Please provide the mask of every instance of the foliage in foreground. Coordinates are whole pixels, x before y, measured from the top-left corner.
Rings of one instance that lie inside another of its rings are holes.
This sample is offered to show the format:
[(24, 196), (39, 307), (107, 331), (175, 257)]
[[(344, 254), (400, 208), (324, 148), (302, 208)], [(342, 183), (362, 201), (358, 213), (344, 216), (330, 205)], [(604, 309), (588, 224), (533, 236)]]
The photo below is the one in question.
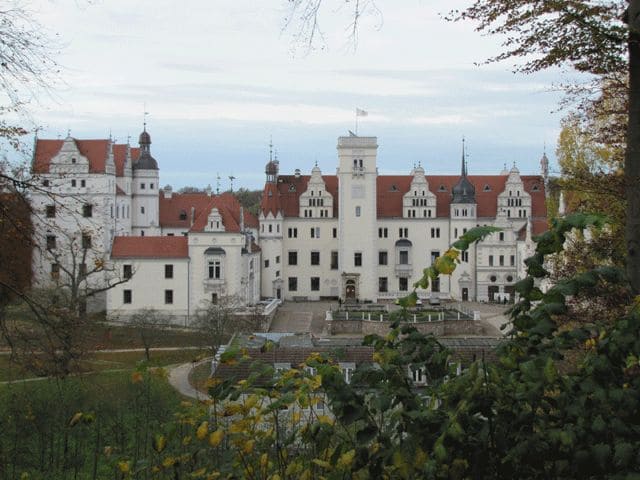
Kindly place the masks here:
[[(249, 478), (254, 479), (345, 478), (573, 478), (636, 478), (640, 467), (640, 338), (640, 318), (635, 307), (613, 323), (581, 323), (571, 327), (559, 320), (567, 310), (567, 302), (578, 293), (603, 281), (623, 286), (623, 272), (615, 266), (597, 266), (560, 282), (544, 293), (537, 282), (547, 277), (545, 257), (560, 252), (570, 231), (603, 226), (601, 217), (578, 214), (554, 221), (553, 228), (539, 238), (536, 254), (527, 261), (529, 276), (516, 285), (521, 299), (512, 311), (512, 332), (498, 350), (496, 362), (476, 361), (458, 377), (449, 370), (449, 352), (433, 337), (420, 334), (409, 325), (396, 324), (386, 337), (370, 336), (364, 341), (374, 347), (373, 363), (358, 369), (348, 385), (334, 362), (315, 354), (303, 365), (278, 374), (271, 365), (255, 364), (251, 376), (236, 382), (212, 383), (213, 402), (199, 414), (185, 411), (180, 423), (187, 426), (187, 436), (157, 433), (151, 467), (126, 461), (122, 466), (123, 475), (136, 479), (144, 470), (154, 478)], [(450, 272), (459, 251), (490, 231), (474, 230), (448, 251), (448, 259), (435, 266), (439, 274)], [(422, 368), (428, 380), (427, 386), (414, 386), (407, 373)], [(241, 350), (226, 352), (222, 361), (233, 363), (247, 361)], [(409, 307), (415, 296), (411, 295), (401, 303)]]

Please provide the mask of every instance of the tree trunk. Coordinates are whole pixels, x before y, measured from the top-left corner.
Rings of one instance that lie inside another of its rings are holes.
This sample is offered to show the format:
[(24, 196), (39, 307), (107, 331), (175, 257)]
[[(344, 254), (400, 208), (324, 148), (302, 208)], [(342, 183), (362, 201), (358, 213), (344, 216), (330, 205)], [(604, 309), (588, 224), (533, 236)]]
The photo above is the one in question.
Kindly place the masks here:
[(627, 147), (625, 157), (625, 189), (627, 205), (626, 210), (626, 235), (627, 255), (626, 272), (634, 295), (638, 295), (640, 291), (640, 30), (639, 26), (640, 22), (640, 0), (631, 0), (628, 11), (629, 33), (628, 43), (629, 57), (629, 100), (627, 142)]

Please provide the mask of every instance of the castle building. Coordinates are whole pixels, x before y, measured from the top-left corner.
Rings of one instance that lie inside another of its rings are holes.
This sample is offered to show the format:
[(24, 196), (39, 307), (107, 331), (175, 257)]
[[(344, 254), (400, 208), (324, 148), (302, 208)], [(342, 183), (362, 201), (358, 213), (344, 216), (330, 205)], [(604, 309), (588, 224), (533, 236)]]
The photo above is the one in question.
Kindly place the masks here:
[(106, 310), (111, 317), (126, 317), (144, 308), (153, 308), (181, 322), (187, 322), (201, 308), (224, 297), (230, 297), (239, 305), (253, 304), (260, 299), (260, 251), (254, 240), (257, 236), (257, 219), (242, 208), (234, 196), (228, 193), (213, 195), (210, 190), (202, 193), (174, 194), (170, 187), (159, 188), (159, 165), (151, 153), (151, 137), (145, 128), (139, 138), (139, 149), (116, 143), (111, 139), (81, 140), (68, 136), (63, 140), (36, 139), (32, 169), (39, 185), (31, 191), (32, 217), (38, 247), (33, 258), (34, 286), (40, 289), (78, 286), (82, 293), (98, 292), (87, 297), (89, 310)]
[(524, 276), (524, 260), (533, 250), (532, 237), (546, 229), (545, 185), (542, 176), (521, 176), (516, 167), (497, 175), (469, 176), (463, 149), (460, 175), (426, 175), (423, 166), (414, 167), (409, 175), (377, 175), (377, 138), (352, 136), (338, 138), (338, 166), (336, 175), (323, 175), (316, 165), (309, 175), (280, 175), (278, 162), (272, 160), (265, 166), (266, 179), (259, 218), (262, 255), (262, 295), (291, 300), (339, 298), (344, 301), (373, 302), (391, 300), (407, 294), (422, 274), (455, 240), (469, 229), (481, 225), (494, 225), (503, 229), (462, 253), (461, 263), (454, 273), (435, 282), (427, 292), (421, 292), (422, 298), (489, 301), (513, 298), (515, 283)]
[(259, 219), (244, 210), (232, 193), (173, 193), (171, 187), (159, 188), (159, 166), (151, 151), (151, 137), (144, 126), (137, 148), (108, 139), (82, 140), (68, 136), (63, 140), (36, 139), (32, 169), (39, 185), (30, 192), (37, 248), (33, 257), (34, 286), (41, 288), (79, 286), (82, 291), (96, 290), (88, 309), (105, 309), (111, 318), (125, 318), (145, 308), (153, 308), (186, 325), (198, 310), (227, 296), (239, 305), (251, 305), (265, 297), (298, 300), (338, 299), (357, 302), (391, 301), (407, 293), (422, 274), (461, 234), (478, 225), (496, 225), (502, 229), (461, 254), (461, 263), (452, 276), (444, 276), (420, 294), (423, 298), (488, 301), (514, 298), (514, 284), (524, 276), (524, 259), (534, 251), (532, 237), (546, 229), (545, 177), (522, 175), (515, 166), (497, 175), (468, 175), (463, 145), (460, 175), (427, 175), (422, 165), (414, 166), (409, 175), (378, 175), (376, 137), (339, 137), (336, 175), (323, 175), (316, 164), (309, 174), (280, 175), (278, 160), (268, 161)]

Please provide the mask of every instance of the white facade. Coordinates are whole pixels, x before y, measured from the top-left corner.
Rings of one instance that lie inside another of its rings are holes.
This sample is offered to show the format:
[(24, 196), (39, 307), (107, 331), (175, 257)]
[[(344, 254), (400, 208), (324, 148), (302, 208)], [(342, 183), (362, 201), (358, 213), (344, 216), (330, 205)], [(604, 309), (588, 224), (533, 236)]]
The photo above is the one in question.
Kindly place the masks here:
[(523, 260), (532, 247), (532, 235), (545, 229), (544, 180), (537, 176), (521, 177), (516, 167), (506, 174), (491, 176), (467, 176), (465, 162), (460, 176), (426, 176), (422, 166), (414, 167), (408, 176), (379, 176), (377, 169), (377, 138), (351, 136), (338, 138), (338, 167), (336, 176), (323, 176), (316, 165), (309, 175), (278, 175), (278, 162), (269, 162), (260, 218), (260, 244), (262, 251), (262, 295), (292, 300), (305, 299), (338, 298), (344, 301), (375, 302), (395, 299), (406, 294), (428, 266), (467, 230), (480, 225), (495, 225), (504, 229), (463, 254), (460, 264), (452, 276), (445, 276), (421, 296), (483, 301), (513, 298), (513, 285), (524, 276)]

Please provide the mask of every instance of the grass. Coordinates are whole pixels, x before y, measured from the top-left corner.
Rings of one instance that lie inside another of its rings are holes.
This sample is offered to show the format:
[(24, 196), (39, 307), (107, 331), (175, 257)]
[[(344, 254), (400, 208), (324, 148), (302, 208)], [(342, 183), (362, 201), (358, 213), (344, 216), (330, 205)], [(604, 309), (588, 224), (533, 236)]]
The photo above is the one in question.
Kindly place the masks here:
[[(86, 359), (81, 362), (81, 373), (110, 371), (112, 370), (133, 369), (146, 359), (143, 351), (130, 351), (128, 352), (95, 352), (88, 355)], [(195, 349), (193, 350), (174, 350), (152, 351), (147, 366), (165, 366), (193, 361), (207, 354), (207, 349)], [(12, 362), (9, 355), (0, 355), (0, 381), (11, 381), (32, 378), (33, 374), (23, 369), (18, 363)]]

